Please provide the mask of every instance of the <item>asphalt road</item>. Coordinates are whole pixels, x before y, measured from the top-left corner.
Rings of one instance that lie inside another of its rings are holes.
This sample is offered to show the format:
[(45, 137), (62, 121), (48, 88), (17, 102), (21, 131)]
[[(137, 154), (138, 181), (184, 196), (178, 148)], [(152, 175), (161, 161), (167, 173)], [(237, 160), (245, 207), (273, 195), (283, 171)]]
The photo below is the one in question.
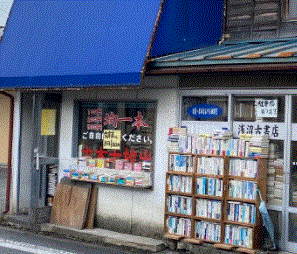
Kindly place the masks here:
[[(124, 250), (119, 247), (115, 246), (107, 246), (91, 244), (86, 243), (67, 239), (63, 239), (25, 231), (14, 229), (7, 227), (0, 226), (0, 253), (3, 254), (150, 254), (150, 252), (147, 252), (135, 250)], [(163, 251), (157, 253), (159, 254), (178, 254), (181, 252), (167, 250)]]
[(51, 237), (33, 233), (25, 231), (22, 231), (4, 227), (0, 227), (0, 253), (19, 254), (61, 254), (132, 254), (133, 252), (126, 251), (119, 248), (107, 247), (105, 246), (89, 244), (70, 240)]

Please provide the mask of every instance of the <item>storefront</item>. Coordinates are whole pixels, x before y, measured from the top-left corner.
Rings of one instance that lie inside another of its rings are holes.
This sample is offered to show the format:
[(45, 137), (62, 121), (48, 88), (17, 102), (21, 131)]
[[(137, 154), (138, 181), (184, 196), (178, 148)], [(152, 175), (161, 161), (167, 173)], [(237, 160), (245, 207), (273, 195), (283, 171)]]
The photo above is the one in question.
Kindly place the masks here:
[[(258, 61), (248, 57), (243, 60), (239, 46), (236, 52), (230, 53), (230, 58), (225, 57), (228, 53), (221, 48), (224, 55), (220, 58), (220, 45), (215, 50), (211, 51), (204, 50), (179, 54), (173, 56), (176, 60), (170, 61), (171, 56), (154, 59), (147, 71), (147, 77), (168, 75), (172, 74), (179, 75), (179, 91), (180, 109), (179, 126), (186, 126), (189, 134), (195, 136), (202, 134), (212, 135), (216, 131), (225, 128), (232, 131), (234, 137), (238, 137), (242, 134), (263, 135), (268, 134), (270, 140), (267, 182), (267, 206), (275, 228), (276, 238), (281, 249), (295, 251), (297, 247), (296, 228), (296, 141), (295, 129), (297, 112), (296, 108), (297, 98), (296, 81), (295, 66), (289, 72), (284, 65), (270, 64), (262, 65), (252, 64)], [(272, 60), (278, 62), (277, 58), (266, 58)], [(246, 56), (250, 52), (242, 51)], [(282, 53), (274, 51), (274, 54)], [(212, 57), (214, 51), (216, 55)], [(215, 111), (211, 111), (214, 107)]]
[[(215, 43), (220, 37), (222, 4), (217, 6), (206, 4), (212, 25), (207, 28), (204, 33), (214, 32), (213, 37), (205, 41), (199, 39), (192, 33), (193, 27), (188, 25), (190, 21), (197, 28), (198, 22), (207, 10), (198, 5), (191, 8), (191, 0), (181, 6), (180, 1), (123, 1), (96, 2), (92, 1), (48, 1), (44, 2), (15, 0), (5, 33), (0, 45), (1, 75), (1, 88), (7, 90), (15, 90), (15, 99), (12, 180), (10, 212), (17, 215), (28, 215), (29, 219), (38, 222), (48, 219), (49, 208), (53, 201), (54, 188), (61, 179), (70, 175), (75, 178), (74, 170), (81, 180), (84, 176), (95, 177), (93, 172), (99, 169), (97, 209), (95, 217), (95, 226), (116, 231), (161, 238), (164, 224), (164, 203), (165, 173), (167, 169), (167, 155), (166, 146), (168, 129), (173, 125), (178, 125), (179, 105), (178, 88), (178, 77), (174, 76), (141, 80), (141, 71), (146, 54), (161, 55)], [(161, 40), (165, 34), (170, 37), (171, 45)], [(201, 13), (194, 20), (189, 13)], [(180, 22), (176, 23), (176, 13), (179, 13), (178, 18)], [(180, 37), (181, 30), (185, 36)]]

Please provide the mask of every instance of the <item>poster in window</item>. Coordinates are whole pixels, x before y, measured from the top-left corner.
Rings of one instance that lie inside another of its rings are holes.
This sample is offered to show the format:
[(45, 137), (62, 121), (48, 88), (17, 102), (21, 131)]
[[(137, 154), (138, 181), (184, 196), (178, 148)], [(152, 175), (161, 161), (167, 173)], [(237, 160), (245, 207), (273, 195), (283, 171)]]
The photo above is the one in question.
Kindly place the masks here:
[[(156, 113), (156, 102), (134, 102), (130, 101), (100, 102), (88, 102), (81, 102), (79, 106), (79, 126), (78, 145), (79, 149), (78, 154), (81, 154), (87, 161), (86, 165), (91, 161), (96, 168), (100, 168), (116, 170), (118, 175), (120, 170), (123, 174), (128, 172), (135, 175), (136, 171), (140, 175), (144, 175), (151, 172), (153, 167), (155, 121)], [(141, 179), (134, 179), (132, 183), (141, 185)]]
[(41, 135), (44, 136), (55, 135), (56, 117), (56, 110), (54, 109), (42, 109), (41, 114)]

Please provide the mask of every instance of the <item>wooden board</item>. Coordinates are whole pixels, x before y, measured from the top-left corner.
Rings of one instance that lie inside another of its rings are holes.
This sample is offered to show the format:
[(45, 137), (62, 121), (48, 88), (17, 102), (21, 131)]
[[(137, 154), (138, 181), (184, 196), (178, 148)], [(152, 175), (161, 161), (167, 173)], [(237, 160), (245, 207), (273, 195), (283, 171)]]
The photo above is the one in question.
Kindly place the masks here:
[(241, 247), (243, 248), (237, 248), (237, 251), (240, 252), (250, 254), (255, 254), (256, 252), (256, 250), (245, 248)]
[(195, 239), (187, 238), (183, 240), (188, 243), (195, 244), (199, 245), (203, 243), (203, 241), (198, 239)]
[(68, 208), (68, 226), (72, 228), (81, 229), (83, 229), (84, 224), (85, 226), (85, 221), (87, 213), (89, 201), (90, 193), (90, 186), (80, 187), (82, 186), (72, 186), (72, 191), (70, 200)]
[(63, 216), (65, 213), (65, 207), (67, 207), (69, 202), (69, 198), (71, 193), (71, 185), (58, 183), (56, 189), (54, 198), (53, 203), (51, 214), (50, 223), (54, 224), (63, 225), (65, 219)]
[(89, 207), (87, 213), (85, 228), (90, 229), (92, 229), (94, 226), (94, 220), (96, 208), (97, 203), (98, 191), (98, 187), (94, 185), (92, 185), (91, 193), (90, 196)]
[(175, 240), (180, 240), (184, 238), (184, 236), (171, 234), (166, 234), (165, 233), (164, 238)]
[(90, 193), (91, 187), (90, 185), (84, 186), (78, 186), (70, 184), (66, 184), (58, 183), (54, 198), (51, 216), (50, 223), (74, 228), (81, 229), (84, 227), (87, 213), (89, 204)]
[(234, 246), (226, 244), (214, 244), (214, 247), (217, 248), (227, 250), (231, 250), (235, 247)]

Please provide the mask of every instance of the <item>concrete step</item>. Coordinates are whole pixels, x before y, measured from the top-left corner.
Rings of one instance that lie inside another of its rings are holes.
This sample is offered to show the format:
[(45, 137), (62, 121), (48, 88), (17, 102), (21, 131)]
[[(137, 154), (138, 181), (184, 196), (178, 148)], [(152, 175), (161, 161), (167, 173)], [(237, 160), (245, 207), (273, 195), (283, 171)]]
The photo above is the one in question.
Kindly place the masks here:
[(101, 242), (107, 244), (111, 244), (119, 246), (137, 249), (145, 251), (158, 252), (164, 250), (165, 246), (163, 241), (150, 238), (120, 233), (106, 230), (98, 228), (92, 229), (85, 229), (81, 230), (50, 224), (42, 224), (40, 230), (43, 232), (52, 233), (67, 237), (93, 242)]

